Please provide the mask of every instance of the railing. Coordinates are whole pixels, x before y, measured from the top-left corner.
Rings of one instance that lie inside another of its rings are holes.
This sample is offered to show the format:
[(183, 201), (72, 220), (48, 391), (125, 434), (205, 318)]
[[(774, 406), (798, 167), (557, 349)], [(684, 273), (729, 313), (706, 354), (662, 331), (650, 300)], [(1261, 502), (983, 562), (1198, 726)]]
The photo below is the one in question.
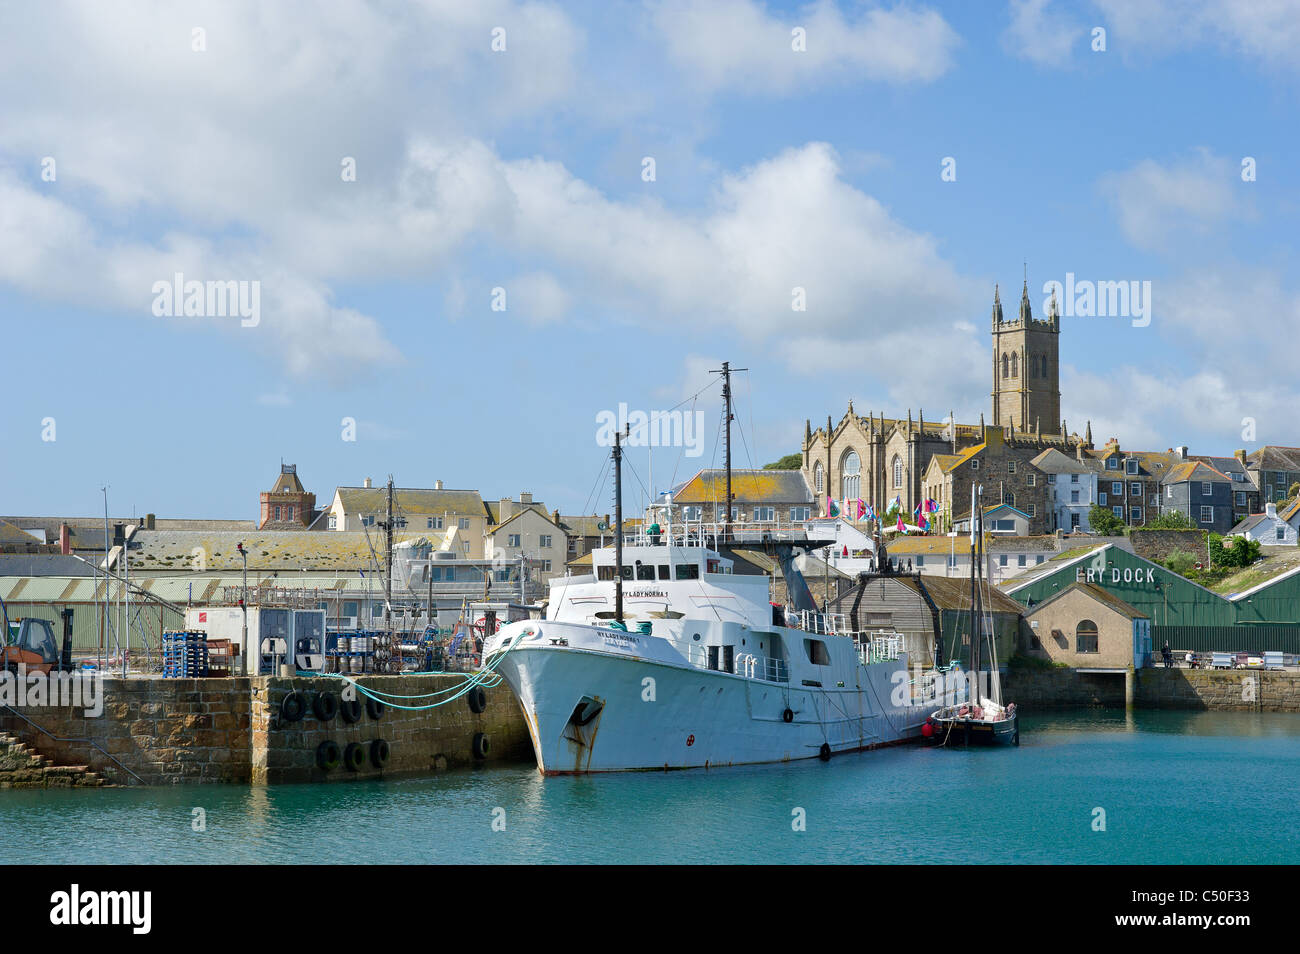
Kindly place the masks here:
[(868, 634), (855, 634), (854, 639), (860, 661), (864, 666), (879, 662), (896, 660), (904, 653), (904, 641), (902, 635), (892, 631), (878, 631)]
[(848, 616), (844, 614), (827, 614), (806, 610), (802, 610), (800, 614), (799, 628), (804, 631), (818, 635), (854, 635)]
[(778, 522), (766, 523), (693, 523), (662, 525), (660, 533), (651, 535), (645, 527), (623, 533), (624, 546), (653, 546), (669, 544), (674, 546), (715, 548), (721, 543), (742, 544), (783, 543), (799, 543), (808, 541), (808, 533), (802, 524), (782, 526)]
[(692, 645), (687, 647), (685, 655), (689, 663), (696, 668), (707, 671), (727, 672), (749, 679), (771, 682), (783, 683), (789, 681), (788, 668), (783, 660), (750, 653), (744, 653), (733, 659), (733, 669), (727, 669), (719, 647), (718, 656), (711, 660), (708, 646)]

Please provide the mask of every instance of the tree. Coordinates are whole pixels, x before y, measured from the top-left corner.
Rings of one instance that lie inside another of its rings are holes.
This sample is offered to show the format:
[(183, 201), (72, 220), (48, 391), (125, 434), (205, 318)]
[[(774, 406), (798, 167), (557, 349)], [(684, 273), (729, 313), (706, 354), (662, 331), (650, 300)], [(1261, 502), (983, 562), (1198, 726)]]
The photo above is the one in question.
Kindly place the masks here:
[(1300, 482), (1293, 482), (1288, 489), (1288, 499), (1293, 499), (1300, 495)]
[(1212, 566), (1227, 568), (1245, 568), (1260, 557), (1261, 543), (1243, 536), (1230, 537), (1230, 542), (1225, 546), (1223, 537), (1217, 534), (1210, 534), (1208, 542), (1209, 555)]
[(801, 469), (803, 461), (803, 455), (800, 453), (793, 453), (784, 456), (774, 462), (766, 464), (763, 469), (768, 470), (797, 470)]
[(1089, 512), (1089, 524), (1093, 532), (1106, 536), (1122, 535), (1125, 530), (1125, 525), (1122, 519), (1116, 516), (1111, 509), (1100, 505), (1094, 505)]
[(1178, 510), (1167, 510), (1145, 524), (1144, 529), (1181, 530), (1195, 529), (1187, 516)]

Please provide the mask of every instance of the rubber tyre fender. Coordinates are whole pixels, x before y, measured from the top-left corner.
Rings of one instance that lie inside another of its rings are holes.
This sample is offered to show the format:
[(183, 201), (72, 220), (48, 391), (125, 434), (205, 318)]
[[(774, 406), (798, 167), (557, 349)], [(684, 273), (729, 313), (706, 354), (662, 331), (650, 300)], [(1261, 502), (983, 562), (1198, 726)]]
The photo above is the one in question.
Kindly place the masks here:
[(471, 711), (476, 714), (484, 712), (487, 705), (486, 694), (481, 686), (475, 686), (468, 692), (467, 697), (469, 707)]
[(339, 704), (339, 711), (344, 722), (351, 724), (358, 722), (361, 718), (362, 712), (362, 706), (358, 699), (354, 698), (350, 700), (341, 700)]
[(367, 697), (365, 705), (366, 711), (372, 721), (379, 721), (382, 719), (386, 706), (384, 702), (378, 699), (371, 697)]
[(782, 721), (788, 724), (793, 722), (794, 714), (790, 708), (783, 709), (782, 717)]
[(824, 742), (819, 749), (819, 758), (823, 761), (829, 761), (832, 755), (832, 751), (829, 743)]
[(371, 741), (369, 749), (370, 761), (373, 766), (378, 769), (383, 769), (388, 763), (390, 756), (390, 743), (382, 738)]
[(485, 733), (479, 732), (474, 735), (472, 742), (472, 751), (473, 755), (476, 760), (485, 760), (490, 750), (490, 745), (488, 737)]
[(360, 770), (365, 764), (367, 756), (365, 746), (357, 742), (349, 742), (344, 751), (343, 758), (344, 764), (349, 771), (356, 772)]
[(338, 743), (332, 740), (325, 740), (318, 745), (316, 752), (316, 764), (322, 770), (328, 772), (338, 767), (341, 763), (342, 754)]
[(306, 709), (306, 703), (303, 693), (297, 690), (291, 690), (283, 699), (280, 708), (280, 717), (283, 723), (296, 723), (303, 719)]
[(328, 722), (334, 719), (338, 711), (338, 701), (336, 696), (328, 691), (321, 691), (316, 693), (312, 706), (314, 714), (319, 721)]

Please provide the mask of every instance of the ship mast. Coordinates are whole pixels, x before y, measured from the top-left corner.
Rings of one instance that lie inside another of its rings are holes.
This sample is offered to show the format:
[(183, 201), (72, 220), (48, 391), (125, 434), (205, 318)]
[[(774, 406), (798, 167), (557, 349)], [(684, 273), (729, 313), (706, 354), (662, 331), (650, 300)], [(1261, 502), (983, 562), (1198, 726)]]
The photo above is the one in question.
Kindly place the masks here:
[[(733, 494), (732, 489), (731, 440), (731, 424), (734, 417), (732, 406), (732, 395), (730, 381), (731, 368), (728, 361), (723, 361), (721, 369), (715, 369), (710, 373), (720, 373), (723, 377), (724, 421), (724, 456), (725, 478), (725, 496), (722, 540), (728, 544), (731, 540), (731, 521)], [(736, 371), (747, 371), (747, 368), (741, 368)]]
[(630, 425), (625, 434), (615, 433), (612, 455), (614, 464), (615, 502), (615, 620), (621, 624), (623, 619), (623, 560), (622, 556), (623, 546), (623, 527), (621, 481), (622, 440), (625, 435), (630, 435)]
[(970, 547), (971, 570), (970, 617), (970, 635), (971, 697), (969, 701), (973, 706), (979, 704), (979, 680), (981, 648), (980, 626), (978, 622), (978, 578), (979, 544), (982, 533), (979, 509), (979, 488), (973, 484), (972, 491), (970, 516), (971, 522)]

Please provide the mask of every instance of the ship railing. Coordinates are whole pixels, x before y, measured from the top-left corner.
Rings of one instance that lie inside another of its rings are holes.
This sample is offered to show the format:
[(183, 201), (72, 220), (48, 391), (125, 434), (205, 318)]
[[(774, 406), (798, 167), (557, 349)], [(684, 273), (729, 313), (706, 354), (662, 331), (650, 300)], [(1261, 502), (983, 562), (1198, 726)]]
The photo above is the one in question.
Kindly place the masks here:
[(777, 523), (691, 523), (662, 526), (659, 533), (651, 533), (645, 528), (624, 532), (623, 541), (625, 546), (661, 546), (666, 544), (682, 547), (698, 547), (716, 549), (721, 544), (799, 543), (808, 541), (808, 534), (804, 526), (782, 526)]
[(800, 611), (799, 626), (803, 631), (819, 635), (854, 635), (851, 623), (847, 614), (829, 614), (806, 610)]
[(865, 665), (886, 661), (896, 661), (904, 652), (904, 640), (902, 635), (892, 631), (875, 631), (867, 634), (855, 634), (854, 638), (860, 662)]
[(768, 682), (785, 683), (789, 681), (789, 674), (784, 660), (751, 653), (745, 653), (733, 658), (731, 669), (726, 668), (726, 659), (721, 652), (711, 657), (708, 646), (690, 645), (685, 654), (688, 662), (696, 668), (707, 671), (728, 672), (749, 679)]

